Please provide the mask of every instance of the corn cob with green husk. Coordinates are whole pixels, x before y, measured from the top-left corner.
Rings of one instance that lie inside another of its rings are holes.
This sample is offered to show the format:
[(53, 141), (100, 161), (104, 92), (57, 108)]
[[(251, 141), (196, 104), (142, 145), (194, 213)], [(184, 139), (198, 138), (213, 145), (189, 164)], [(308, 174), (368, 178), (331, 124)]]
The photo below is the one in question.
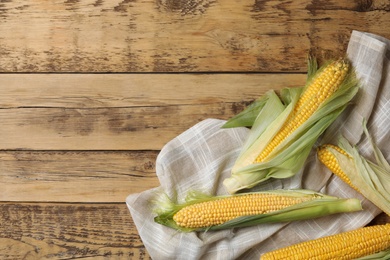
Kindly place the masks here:
[[(257, 99), (241, 112), (230, 119), (223, 125), (223, 128), (244, 127), (252, 127), (255, 121), (259, 114), (265, 111), (270, 108), (269, 106), (265, 107), (265, 106), (269, 100), (274, 98), (275, 93), (272, 89), (263, 96)], [(304, 87), (296, 87), (294, 88), (288, 88), (282, 89), (280, 95), (277, 97), (281, 98), (279, 100), (283, 106), (283, 108), (287, 106), (291, 103), (294, 96), (299, 95), (302, 91)], [(308, 64), (307, 81), (311, 80), (318, 71), (318, 65), (315, 59), (309, 57)]]
[(336, 213), (357, 211), (362, 209), (359, 199), (343, 199), (307, 190), (276, 190), (274, 191), (235, 194), (237, 195), (217, 196), (208, 196), (198, 193), (190, 193), (184, 203), (176, 203), (169, 199), (167, 195), (163, 194), (158, 195), (154, 201), (154, 210), (157, 215), (154, 221), (178, 230), (186, 232), (208, 230), (218, 230), (239, 227), (251, 226), (264, 223), (283, 222), (315, 218)]
[[(265, 98), (261, 100), (261, 108), (254, 122), (247, 140), (232, 170), (232, 176), (223, 182), (230, 194), (246, 188), (251, 188), (260, 183), (271, 178), (287, 178), (296, 174), (302, 167), (312, 147), (317, 139), (340, 114), (353, 98), (358, 90), (357, 80), (348, 60), (337, 60), (322, 66), (319, 70), (314, 72), (312, 68), (316, 66), (309, 62), (309, 73), (307, 85), (303, 88), (289, 89), (282, 89), (281, 98), (272, 91), (268, 92)], [(228, 122), (231, 126), (235, 121)]]
[(390, 215), (390, 166), (382, 153), (375, 144), (368, 132), (365, 122), (364, 123), (364, 131), (373, 149), (376, 160), (376, 162), (369, 161), (359, 154), (359, 152), (357, 148), (350, 145), (347, 140), (341, 137), (340, 139), (339, 146), (326, 144), (319, 147), (317, 153), (318, 159), (336, 175), (340, 178), (389, 215)]
[(390, 224), (382, 225), (370, 226), (321, 238), (300, 243), (266, 253), (261, 256), (260, 260), (281, 260), (286, 259), (305, 260), (309, 259), (314, 260), (325, 260), (338, 259), (342, 260), (357, 259), (390, 259)]

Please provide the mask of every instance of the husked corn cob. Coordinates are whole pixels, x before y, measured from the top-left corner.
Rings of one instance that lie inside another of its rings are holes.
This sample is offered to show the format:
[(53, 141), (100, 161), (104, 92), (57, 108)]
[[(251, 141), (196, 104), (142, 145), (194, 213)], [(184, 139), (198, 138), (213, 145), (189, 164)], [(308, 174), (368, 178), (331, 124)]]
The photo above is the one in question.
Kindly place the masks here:
[(254, 193), (252, 194), (238, 195), (199, 203), (188, 206), (180, 210), (173, 216), (173, 220), (180, 226), (188, 228), (196, 228), (207, 227), (221, 224), (233, 219), (243, 216), (262, 214), (282, 209), (311, 199), (307, 197), (299, 197), (285, 196), (273, 194), (260, 193), (258, 194)]
[(348, 72), (350, 64), (344, 60), (339, 60), (329, 64), (318, 76), (314, 78), (303, 94), (299, 99), (288, 119), (279, 131), (265, 148), (258, 156), (255, 161), (257, 163), (265, 161), (271, 152), (309, 118), (336, 90), (340, 87)]
[(338, 234), (300, 243), (263, 254), (260, 259), (265, 260), (286, 259), (305, 260), (309, 259), (314, 260), (318, 260), (337, 259), (341, 260), (354, 259), (374, 254), (381, 251), (385, 250), (390, 247), (390, 224), (370, 226), (351, 231)]
[(344, 172), (341, 168), (337, 159), (334, 154), (330, 151), (331, 148), (335, 152), (337, 152), (351, 159), (351, 158), (344, 150), (337, 146), (330, 144), (326, 144), (321, 146), (317, 149), (317, 156), (320, 161), (330, 170), (341, 179), (351, 187), (357, 191), (359, 192), (358, 188), (353, 185), (350, 179)]

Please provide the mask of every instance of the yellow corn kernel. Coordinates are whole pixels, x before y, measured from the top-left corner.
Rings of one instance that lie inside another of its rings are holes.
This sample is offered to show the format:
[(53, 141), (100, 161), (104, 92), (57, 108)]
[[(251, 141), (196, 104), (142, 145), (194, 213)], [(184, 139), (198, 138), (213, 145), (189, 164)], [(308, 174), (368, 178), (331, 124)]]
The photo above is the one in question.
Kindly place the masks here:
[(351, 187), (357, 191), (359, 192), (359, 191), (352, 183), (349, 177), (345, 174), (341, 168), (337, 159), (333, 153), (329, 151), (329, 149), (333, 149), (334, 151), (342, 154), (350, 158), (351, 158), (344, 150), (337, 146), (330, 144), (320, 146), (317, 150), (317, 156), (320, 161), (331, 171)]
[(258, 156), (255, 160), (256, 163), (265, 161), (271, 152), (309, 118), (334, 92), (338, 90), (347, 75), (350, 64), (343, 60), (339, 60), (329, 64), (317, 75), (306, 89), (295, 105), (294, 109), (278, 133), (273, 138), (267, 146)]
[(336, 259), (343, 260), (354, 259), (373, 254), (386, 249), (390, 247), (390, 224), (386, 224), (384, 225), (380, 225), (370, 226), (317, 239), (293, 245), (273, 251), (263, 254), (260, 259), (265, 260), (286, 259), (305, 260), (309, 259), (314, 260), (319, 260)]
[(304, 197), (297, 197), (263, 193), (258, 194), (254, 193), (255, 194), (236, 195), (215, 200), (198, 203), (183, 208), (176, 213), (173, 218), (177, 225), (188, 228), (199, 228), (208, 227), (221, 224), (238, 217), (253, 215), (262, 214), (282, 209), (295, 204), (310, 200), (312, 198)]

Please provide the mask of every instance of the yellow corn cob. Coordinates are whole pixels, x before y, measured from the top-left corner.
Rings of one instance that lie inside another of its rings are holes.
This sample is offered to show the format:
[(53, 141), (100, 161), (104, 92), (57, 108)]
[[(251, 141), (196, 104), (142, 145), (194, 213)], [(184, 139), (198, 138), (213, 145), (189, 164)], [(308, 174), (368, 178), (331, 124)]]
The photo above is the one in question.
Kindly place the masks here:
[(339, 60), (329, 64), (324, 70), (317, 75), (306, 89), (298, 101), (289, 117), (280, 130), (273, 138), (263, 151), (261, 152), (255, 160), (256, 163), (265, 161), (270, 153), (284, 140), (301, 125), (318, 109), (320, 105), (324, 103), (340, 86), (348, 72), (350, 64), (343, 60)]
[(338, 152), (348, 157), (349, 158), (351, 158), (344, 150), (337, 146), (330, 144), (326, 144), (321, 146), (317, 149), (317, 155), (319, 160), (330, 170), (341, 179), (351, 187), (357, 191), (359, 192), (359, 191), (352, 183), (349, 177), (344, 173), (339, 164), (335, 156), (332, 152), (329, 151), (329, 149), (333, 149), (336, 152)]
[(263, 254), (260, 259), (265, 260), (286, 259), (305, 260), (309, 259), (314, 260), (318, 260), (337, 259), (341, 260), (354, 259), (373, 254), (386, 249), (390, 247), (390, 224), (386, 224), (384, 225), (379, 225), (366, 227), (355, 230), (321, 238), (297, 244)]
[(296, 197), (262, 193), (258, 194), (252, 194), (238, 195), (195, 204), (185, 207), (177, 212), (173, 217), (173, 219), (178, 226), (189, 228), (199, 228), (212, 226), (221, 224), (238, 217), (243, 216), (262, 214), (282, 209), (295, 204), (310, 200), (312, 198), (302, 197)]

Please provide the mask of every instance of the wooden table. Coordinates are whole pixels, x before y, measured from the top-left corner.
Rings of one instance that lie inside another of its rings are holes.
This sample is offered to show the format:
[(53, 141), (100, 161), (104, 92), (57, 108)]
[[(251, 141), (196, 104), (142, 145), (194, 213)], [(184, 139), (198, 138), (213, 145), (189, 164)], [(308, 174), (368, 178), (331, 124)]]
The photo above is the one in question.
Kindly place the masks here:
[[(150, 258), (141, 241), (125, 203), (126, 196), (158, 186), (158, 181), (155, 175), (155, 159), (160, 150), (168, 141), (198, 122), (207, 118), (228, 119), (269, 89), (300, 86), (305, 83), (306, 57), (310, 52), (321, 60), (330, 57), (344, 55), (352, 30), (366, 31), (390, 38), (390, 4), (387, 0), (295, 1), (171, 0), (77, 1), (10, 0), (0, 2), (0, 183), (0, 259), (146, 259)], [(382, 215), (379, 221), (388, 221)]]

